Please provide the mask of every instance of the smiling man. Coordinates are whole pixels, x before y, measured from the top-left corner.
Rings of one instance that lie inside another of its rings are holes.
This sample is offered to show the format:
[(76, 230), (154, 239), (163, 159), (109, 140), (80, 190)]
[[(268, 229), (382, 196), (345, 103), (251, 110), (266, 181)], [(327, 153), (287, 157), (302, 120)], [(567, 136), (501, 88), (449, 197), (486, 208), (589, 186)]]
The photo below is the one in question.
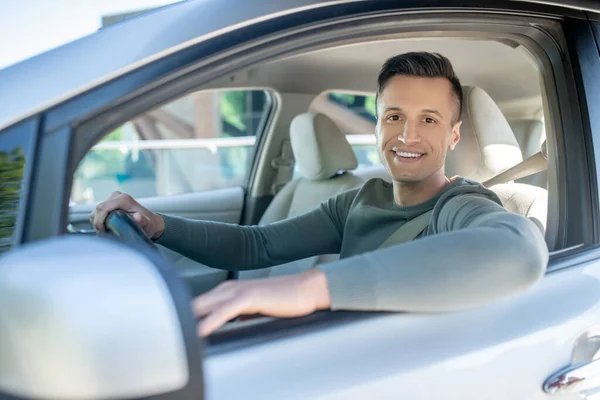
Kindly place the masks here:
[(449, 60), (437, 53), (405, 53), (389, 59), (382, 67), (377, 84), (377, 145), (381, 160), (392, 178), (392, 184), (374, 178), (359, 188), (339, 194), (304, 215), (264, 226), (243, 226), (187, 219), (152, 213), (126, 194), (116, 192), (106, 201), (98, 205), (90, 217), (96, 229), (102, 231), (107, 214), (114, 209), (126, 209), (156, 242), (206, 265), (227, 270), (245, 270), (263, 268), (320, 254), (340, 253), (340, 260), (316, 267), (297, 275), (246, 281), (228, 281), (194, 300), (193, 310), (202, 320), (198, 331), (204, 337), (237, 315), (260, 314), (281, 317), (295, 317), (326, 309), (434, 312), (457, 310), (483, 304), (527, 289), (543, 276), (548, 258), (548, 250), (541, 232), (533, 222), (505, 210), (497, 196), (478, 183), (459, 177), (448, 178), (445, 174), (446, 153), (454, 149), (460, 139), (462, 90)]

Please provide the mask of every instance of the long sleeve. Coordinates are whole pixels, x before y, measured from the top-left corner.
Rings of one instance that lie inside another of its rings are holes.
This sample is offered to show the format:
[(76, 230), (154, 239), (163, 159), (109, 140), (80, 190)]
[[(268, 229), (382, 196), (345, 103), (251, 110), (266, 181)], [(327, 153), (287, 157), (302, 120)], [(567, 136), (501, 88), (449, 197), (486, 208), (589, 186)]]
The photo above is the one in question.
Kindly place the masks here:
[(279, 222), (258, 226), (242, 226), (216, 222), (192, 220), (160, 214), (165, 222), (165, 232), (156, 242), (187, 257), (212, 267), (227, 270), (247, 270), (264, 268), (315, 255), (339, 252), (342, 240), (340, 230), (326, 203), (305, 214)]
[(439, 209), (434, 211), (430, 225), (433, 235), (403, 244), (365, 253), (320, 266), (326, 275), (332, 303), (332, 309), (431, 312), (456, 310), (478, 305), (523, 291), (535, 283), (543, 276), (548, 260), (548, 250), (542, 234), (534, 223), (516, 214), (509, 213), (498, 204), (486, 197), (474, 194), (467, 194), (449, 199)]

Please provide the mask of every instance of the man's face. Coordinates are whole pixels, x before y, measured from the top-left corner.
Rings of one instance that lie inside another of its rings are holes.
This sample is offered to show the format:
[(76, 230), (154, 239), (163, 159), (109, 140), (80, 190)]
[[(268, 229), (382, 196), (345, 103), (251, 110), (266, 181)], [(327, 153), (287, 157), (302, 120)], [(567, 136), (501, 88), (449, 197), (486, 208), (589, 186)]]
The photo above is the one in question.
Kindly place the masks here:
[(424, 181), (437, 174), (443, 175), (446, 154), (449, 149), (453, 150), (460, 138), (460, 122), (455, 122), (458, 102), (453, 97), (451, 84), (446, 78), (425, 78), (397, 75), (388, 81), (379, 97), (377, 106), (378, 118), (376, 130), (379, 156), (395, 182), (414, 183)]

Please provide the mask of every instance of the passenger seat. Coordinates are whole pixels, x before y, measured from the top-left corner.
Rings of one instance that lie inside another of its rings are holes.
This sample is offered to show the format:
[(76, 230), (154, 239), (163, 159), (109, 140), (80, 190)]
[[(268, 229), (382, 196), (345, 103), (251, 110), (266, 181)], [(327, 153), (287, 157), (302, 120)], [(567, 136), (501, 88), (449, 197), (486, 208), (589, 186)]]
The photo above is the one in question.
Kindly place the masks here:
[[(523, 161), (522, 153), (511, 127), (500, 109), (489, 95), (483, 89), (476, 87), (463, 87), (463, 110), (462, 114), (461, 139), (455, 150), (448, 153), (446, 164), (446, 172), (447, 176), (459, 175), (483, 182)], [(536, 186), (520, 183), (509, 182), (490, 187), (501, 199), (505, 208), (509, 211), (517, 213), (530, 219), (544, 232), (546, 228), (548, 201), (548, 190)]]
[[(365, 180), (355, 175), (351, 171), (357, 168), (358, 164), (355, 154), (344, 134), (332, 120), (324, 114), (308, 112), (297, 116), (292, 122), (290, 128), (290, 136), (292, 149), (301, 177), (293, 180), (286, 184), (280, 192), (276, 195), (260, 220), (258, 225), (264, 225), (299, 215), (312, 210), (324, 201), (340, 193), (360, 186)], [(244, 271), (239, 274), (239, 279), (251, 279), (290, 273), (308, 269), (317, 264), (331, 261), (337, 259), (339, 255), (323, 255), (293, 262), (270, 268), (253, 271)]]

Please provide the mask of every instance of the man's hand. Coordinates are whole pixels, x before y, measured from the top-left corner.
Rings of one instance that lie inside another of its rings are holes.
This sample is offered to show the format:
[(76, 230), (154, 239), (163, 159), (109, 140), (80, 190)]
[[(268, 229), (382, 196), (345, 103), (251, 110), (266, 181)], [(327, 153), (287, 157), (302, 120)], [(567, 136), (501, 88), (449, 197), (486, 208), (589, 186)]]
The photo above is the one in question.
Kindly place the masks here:
[(241, 315), (261, 314), (266, 316), (281, 317), (298, 317), (307, 315), (319, 310), (330, 308), (330, 298), (325, 274), (320, 269), (312, 269), (301, 274), (281, 277), (243, 281), (226, 281), (214, 289), (194, 299), (192, 306), (195, 315), (203, 318), (198, 328), (198, 334), (203, 337), (207, 336), (230, 320)]
[(130, 213), (134, 220), (144, 231), (150, 238), (155, 239), (161, 236), (164, 230), (164, 221), (162, 217), (153, 213), (139, 204), (137, 201), (127, 194), (115, 190), (106, 201), (99, 203), (90, 215), (90, 222), (98, 232), (102, 232), (106, 231), (104, 223), (109, 213), (119, 209)]

